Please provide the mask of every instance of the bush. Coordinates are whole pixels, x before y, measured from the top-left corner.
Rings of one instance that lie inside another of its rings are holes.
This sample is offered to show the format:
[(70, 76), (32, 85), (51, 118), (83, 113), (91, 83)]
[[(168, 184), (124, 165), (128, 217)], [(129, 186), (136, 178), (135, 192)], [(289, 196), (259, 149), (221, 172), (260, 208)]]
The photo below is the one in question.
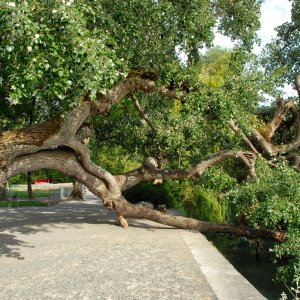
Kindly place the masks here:
[(152, 183), (143, 183), (133, 187), (124, 192), (124, 195), (127, 200), (132, 203), (146, 202), (150, 202), (156, 207), (161, 204), (165, 204), (167, 208), (174, 207), (184, 210), (187, 216), (201, 220), (217, 222), (224, 222), (226, 214), (227, 206), (224, 200), (219, 200), (216, 193), (211, 190), (196, 186), (194, 183), (187, 181), (172, 181), (166, 182), (160, 185), (155, 185)]
[(201, 187), (190, 185), (192, 186), (185, 187), (181, 192), (182, 203), (183, 207), (187, 214), (187, 216), (201, 220), (206, 221), (224, 223), (226, 219), (227, 206), (226, 202), (218, 197), (217, 193), (212, 190)]
[(228, 200), (237, 212), (243, 212), (247, 222), (251, 227), (258, 228), (267, 228), (275, 230), (284, 230), (288, 235), (288, 240), (284, 243), (275, 245), (270, 251), (274, 251), (278, 261), (281, 261), (283, 258), (288, 259), (288, 263), (285, 267), (280, 267), (277, 278), (281, 281), (291, 282), (295, 286), (299, 286), (300, 276), (300, 195), (299, 174), (284, 161), (278, 161), (275, 167), (270, 166), (267, 162), (262, 159), (256, 162), (257, 178), (237, 187), (229, 193), (227, 195)]
[(163, 187), (163, 185), (155, 185), (152, 183), (143, 183), (138, 185), (131, 188), (124, 192), (124, 195), (127, 200), (132, 203), (146, 202), (150, 202), (154, 205), (155, 209), (156, 207), (161, 204), (165, 204), (169, 209), (172, 205), (167, 193)]

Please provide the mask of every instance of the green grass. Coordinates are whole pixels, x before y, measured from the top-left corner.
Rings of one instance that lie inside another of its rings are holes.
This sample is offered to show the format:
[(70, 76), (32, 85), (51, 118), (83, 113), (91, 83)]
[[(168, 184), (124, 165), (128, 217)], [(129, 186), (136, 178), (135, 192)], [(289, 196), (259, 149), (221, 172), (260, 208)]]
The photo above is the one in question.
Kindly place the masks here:
[[(14, 198), (16, 197), (18, 199), (28, 199), (28, 192), (26, 191), (22, 191), (10, 189), (7, 194), (8, 198)], [(34, 189), (33, 194), (35, 198), (48, 197), (49, 193), (49, 190), (35, 190)]]
[(22, 207), (39, 206), (48, 206), (48, 204), (47, 202), (35, 201), (31, 201), (27, 200), (29, 201), (0, 201), (0, 207), (18, 207)]

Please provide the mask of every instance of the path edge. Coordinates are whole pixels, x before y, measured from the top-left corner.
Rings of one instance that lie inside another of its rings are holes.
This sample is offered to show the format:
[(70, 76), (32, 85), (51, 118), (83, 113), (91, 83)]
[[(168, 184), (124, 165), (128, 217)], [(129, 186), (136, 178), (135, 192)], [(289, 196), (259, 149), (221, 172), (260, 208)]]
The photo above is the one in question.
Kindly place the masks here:
[(266, 299), (249, 281), (236, 270), (233, 266), (206, 238), (206, 237), (197, 231), (183, 231), (181, 234), (199, 267), (216, 296), (220, 300), (239, 300), (243, 299), (260, 300)]

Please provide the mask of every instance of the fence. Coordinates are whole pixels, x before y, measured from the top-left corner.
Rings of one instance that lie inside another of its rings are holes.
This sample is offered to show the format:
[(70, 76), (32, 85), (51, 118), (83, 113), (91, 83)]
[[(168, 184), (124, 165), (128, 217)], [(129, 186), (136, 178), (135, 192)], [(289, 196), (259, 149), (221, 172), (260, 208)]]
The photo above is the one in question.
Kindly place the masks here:
[[(59, 203), (61, 201), (65, 199), (69, 196), (72, 191), (72, 185), (68, 184), (62, 184), (58, 185), (58, 183), (55, 187), (55, 185), (48, 185), (48, 189), (44, 188), (45, 189), (33, 189), (34, 195), (35, 197), (40, 198), (48, 199), (48, 205), (49, 207)], [(5, 191), (6, 197), (8, 201), (16, 202), (18, 207), (18, 202), (24, 200), (20, 200), (26, 198), (24, 195), (27, 192), (23, 186), (18, 185), (20, 186), (11, 186), (10, 189), (5, 189)], [(54, 189), (49, 189), (49, 187), (51, 187)], [(56, 187), (56, 189), (53, 188)]]
[(61, 187), (61, 188), (54, 190), (50, 190), (48, 196), (48, 205), (49, 207), (59, 203), (59, 201), (63, 200), (69, 196), (72, 190), (72, 188), (65, 187)]

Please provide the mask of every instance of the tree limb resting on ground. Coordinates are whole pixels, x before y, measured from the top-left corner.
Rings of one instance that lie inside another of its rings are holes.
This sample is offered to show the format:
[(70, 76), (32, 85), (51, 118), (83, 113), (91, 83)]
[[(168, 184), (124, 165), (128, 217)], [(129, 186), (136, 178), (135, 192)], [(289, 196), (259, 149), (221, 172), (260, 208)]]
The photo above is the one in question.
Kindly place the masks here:
[[(287, 238), (283, 232), (264, 229), (254, 229), (238, 226), (206, 222), (183, 217), (177, 217), (166, 215), (151, 209), (129, 203), (122, 195), (122, 191), (142, 182), (157, 179), (164, 179), (168, 180), (200, 177), (211, 166), (227, 159), (237, 159), (244, 164), (251, 177), (255, 177), (254, 161), (257, 155), (257, 150), (244, 134), (232, 122), (231, 126), (234, 131), (240, 134), (252, 151), (222, 151), (212, 155), (207, 159), (194, 166), (185, 169), (165, 170), (158, 167), (156, 160), (150, 158), (139, 168), (125, 174), (114, 176), (91, 161), (88, 149), (78, 137), (80, 128), (89, 116), (96, 113), (106, 115), (112, 106), (127, 96), (139, 91), (147, 93), (157, 93), (165, 97), (177, 99), (183, 99), (187, 96), (187, 92), (178, 92), (170, 90), (163, 86), (159, 87), (153, 80), (143, 79), (130, 77), (121, 81), (109, 90), (106, 95), (97, 95), (96, 101), (84, 101), (77, 107), (73, 109), (64, 117), (55, 118), (41, 124), (22, 129), (2, 133), (0, 137), (0, 186), (4, 186), (9, 178), (20, 173), (46, 168), (54, 169), (64, 174), (74, 176), (77, 180), (85, 185), (96, 195), (100, 197), (104, 205), (113, 210), (119, 218), (122, 227), (128, 227), (126, 218), (143, 218), (168, 225), (188, 229), (193, 229), (203, 232), (226, 232), (249, 238), (255, 238), (269, 239), (281, 242)], [(274, 146), (264, 139), (262, 144), (266, 143), (266, 150), (273, 150)]]

